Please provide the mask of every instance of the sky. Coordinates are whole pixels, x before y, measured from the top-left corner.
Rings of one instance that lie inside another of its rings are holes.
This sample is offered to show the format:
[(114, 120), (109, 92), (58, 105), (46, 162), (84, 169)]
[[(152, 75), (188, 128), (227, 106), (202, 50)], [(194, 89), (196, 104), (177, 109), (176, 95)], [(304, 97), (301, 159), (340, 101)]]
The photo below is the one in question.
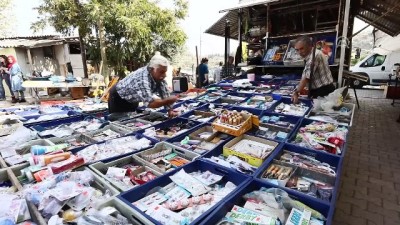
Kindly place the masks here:
[[(189, 0), (189, 15), (185, 20), (181, 22), (181, 26), (186, 33), (188, 37), (186, 44), (190, 52), (195, 53), (195, 47), (198, 46), (200, 58), (212, 54), (223, 54), (224, 50), (224, 38), (218, 37), (204, 33), (205, 30), (211, 26), (225, 14), (223, 13), (219, 13), (220, 10), (228, 8), (235, 5), (240, 1), (237, 0)], [(21, 36), (25, 36), (34, 35), (30, 29), (31, 23), (37, 20), (38, 12), (32, 8), (39, 6), (42, 0), (14, 0), (14, 12), (17, 20), (16, 35)], [(38, 35), (55, 34), (54, 28), (48, 27), (43, 32), (35, 34)], [(356, 18), (355, 25), (355, 29), (356, 31), (367, 25)], [(171, 0), (161, 0), (162, 6), (168, 7), (171, 3)], [(237, 42), (231, 40), (231, 52), (237, 46)]]

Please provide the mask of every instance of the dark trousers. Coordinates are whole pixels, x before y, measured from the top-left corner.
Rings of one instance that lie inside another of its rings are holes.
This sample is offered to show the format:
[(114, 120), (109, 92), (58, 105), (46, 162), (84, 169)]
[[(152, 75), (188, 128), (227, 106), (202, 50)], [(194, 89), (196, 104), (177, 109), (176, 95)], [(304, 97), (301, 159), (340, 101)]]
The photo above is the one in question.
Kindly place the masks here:
[(136, 111), (137, 107), (138, 107), (139, 103), (131, 103), (121, 98), (116, 89), (116, 84), (115, 86), (111, 88), (109, 97), (108, 104), (109, 112), (112, 113), (121, 113), (132, 112)]
[(335, 90), (335, 86), (333, 84), (329, 84), (316, 89), (311, 90), (310, 93), (310, 94), (312, 98), (323, 97), (328, 95), (334, 91)]
[(10, 91), (11, 96), (14, 97), (14, 92), (12, 91), (12, 87), (11, 83), (10, 76), (9, 74), (0, 74), (0, 88), (1, 88), (0, 92), (0, 96), (1, 98), (5, 98), (5, 88), (3, 84), (3, 80), (4, 80)]

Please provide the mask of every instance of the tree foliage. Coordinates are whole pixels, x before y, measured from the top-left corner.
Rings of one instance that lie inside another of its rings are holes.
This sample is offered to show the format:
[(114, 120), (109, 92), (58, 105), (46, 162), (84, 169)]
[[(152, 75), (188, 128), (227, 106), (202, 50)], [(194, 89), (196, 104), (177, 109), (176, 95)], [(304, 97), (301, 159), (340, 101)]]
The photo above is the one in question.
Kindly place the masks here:
[(174, 7), (171, 9), (160, 8), (156, 1), (144, 0), (86, 0), (86, 4), (82, 4), (79, 0), (43, 0), (43, 4), (37, 9), (42, 17), (32, 25), (32, 29), (39, 30), (47, 24), (51, 25), (59, 32), (66, 34), (70, 34), (77, 28), (81, 28), (86, 35), (86, 40), (88, 47), (89, 59), (99, 63), (99, 43), (92, 31), (98, 30), (97, 21), (102, 20), (106, 32), (107, 56), (110, 65), (118, 71), (125, 71), (125, 61), (133, 61), (137, 64), (142, 64), (147, 62), (156, 51), (160, 51), (164, 55), (171, 58), (177, 53), (177, 49), (185, 43), (187, 36), (179, 26), (179, 20), (183, 19), (187, 16), (188, 6), (187, 0), (174, 0)]

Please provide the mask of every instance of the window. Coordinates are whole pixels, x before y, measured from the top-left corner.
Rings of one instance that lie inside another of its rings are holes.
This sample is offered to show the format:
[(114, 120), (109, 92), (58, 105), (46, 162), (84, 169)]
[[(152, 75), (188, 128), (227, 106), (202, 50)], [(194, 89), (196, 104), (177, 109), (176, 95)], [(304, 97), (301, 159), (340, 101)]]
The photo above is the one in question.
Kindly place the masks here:
[(376, 55), (373, 55), (364, 62), (361, 66), (362, 67), (373, 67), (380, 66), (384, 63), (386, 56), (384, 55), (374, 54)]
[(81, 54), (80, 45), (78, 44), (69, 44), (69, 53), (72, 54)]
[(44, 58), (49, 58), (53, 59), (54, 58), (54, 54), (53, 47), (51, 46), (47, 46), (49, 47), (43, 47), (43, 52)]

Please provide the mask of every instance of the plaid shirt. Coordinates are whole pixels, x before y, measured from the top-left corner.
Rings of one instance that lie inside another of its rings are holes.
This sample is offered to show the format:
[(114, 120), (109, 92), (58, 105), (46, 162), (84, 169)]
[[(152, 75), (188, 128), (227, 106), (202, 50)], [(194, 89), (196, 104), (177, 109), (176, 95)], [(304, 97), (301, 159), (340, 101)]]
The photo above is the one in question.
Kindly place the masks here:
[[(333, 83), (333, 79), (329, 66), (328, 59), (320, 50), (316, 50), (314, 62), (314, 72), (313, 76), (311, 80), (311, 89), (313, 90), (321, 87)], [(304, 78), (310, 79), (311, 68), (312, 58), (312, 54), (311, 54), (305, 58), (306, 64), (305, 62), (305, 67), (302, 76), (302, 78), (306, 77)]]
[(143, 102), (145, 107), (157, 97), (164, 99), (170, 96), (167, 86), (166, 82), (164, 81), (157, 83), (150, 74), (147, 65), (131, 73), (117, 84), (116, 89), (121, 98), (129, 102), (134, 103), (139, 102)]

